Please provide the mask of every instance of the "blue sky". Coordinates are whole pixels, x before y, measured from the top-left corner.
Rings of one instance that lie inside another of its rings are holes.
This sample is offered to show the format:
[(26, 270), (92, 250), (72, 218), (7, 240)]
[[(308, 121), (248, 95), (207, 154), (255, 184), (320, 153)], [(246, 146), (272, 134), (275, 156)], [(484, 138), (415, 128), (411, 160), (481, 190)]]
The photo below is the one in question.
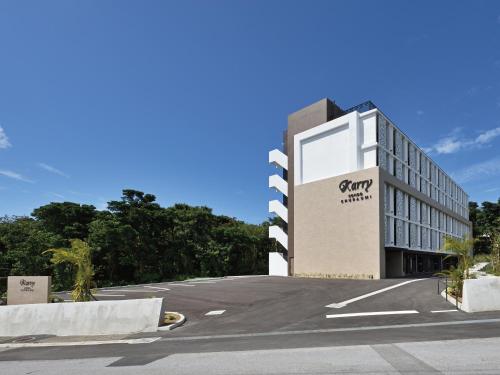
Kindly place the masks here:
[(300, 2), (258, 1), (1, 1), (0, 12), (0, 215), (29, 215), (34, 208), (52, 201), (78, 201), (105, 207), (106, 201), (120, 198), (122, 188), (133, 188), (155, 194), (163, 206), (178, 202), (211, 206), (215, 212), (259, 223), (267, 217), (267, 201), (274, 196), (267, 189), (267, 176), (274, 171), (267, 164), (267, 151), (280, 146), (288, 114), (327, 96), (345, 108), (370, 99), (419, 145), (428, 149), (432, 158), (458, 180), (474, 201), (495, 200), (500, 196), (500, 2), (488, 1), (377, 1), (304, 1)]

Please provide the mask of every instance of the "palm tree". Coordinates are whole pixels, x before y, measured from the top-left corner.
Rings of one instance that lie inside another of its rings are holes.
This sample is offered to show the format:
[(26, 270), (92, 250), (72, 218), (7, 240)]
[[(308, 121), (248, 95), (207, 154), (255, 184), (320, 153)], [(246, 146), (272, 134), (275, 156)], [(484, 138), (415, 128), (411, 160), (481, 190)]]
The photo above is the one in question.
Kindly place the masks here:
[(452, 266), (449, 270), (444, 270), (438, 274), (450, 278), (452, 294), (457, 298), (462, 296), (463, 283), (465, 279), (470, 278), (469, 271), (473, 264), (473, 259), (471, 255), (471, 250), (473, 246), (473, 239), (469, 236), (465, 236), (460, 239), (449, 236), (445, 236), (444, 241), (444, 250), (451, 252), (453, 253), (444, 258), (448, 259), (456, 256), (458, 259), (458, 263), (456, 267)]
[(72, 299), (76, 302), (81, 302), (88, 301), (94, 298), (91, 292), (93, 281), (94, 271), (91, 256), (91, 252), (90, 248), (86, 242), (78, 239), (70, 240), (71, 248), (63, 248), (49, 249), (43, 253), (49, 252), (53, 254), (51, 260), (52, 264), (70, 263), (76, 267), (76, 271), (74, 288), (71, 294)]
[(467, 279), (469, 278), (469, 270), (473, 264), (473, 259), (471, 253), (473, 247), (474, 241), (471, 236), (464, 235), (461, 239), (449, 236), (445, 236), (444, 241), (444, 250), (453, 252), (444, 259), (457, 256), (458, 260), (458, 264), (464, 271), (464, 278)]

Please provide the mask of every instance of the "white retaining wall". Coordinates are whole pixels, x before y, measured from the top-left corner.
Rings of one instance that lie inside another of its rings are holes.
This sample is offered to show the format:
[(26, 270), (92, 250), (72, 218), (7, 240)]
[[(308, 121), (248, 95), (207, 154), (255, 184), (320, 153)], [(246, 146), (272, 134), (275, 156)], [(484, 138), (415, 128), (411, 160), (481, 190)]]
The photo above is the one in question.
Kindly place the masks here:
[(278, 276), (288, 276), (288, 264), (282, 253), (274, 252), (270, 252), (269, 255), (269, 275)]
[(463, 290), (462, 310), (469, 312), (476, 312), (500, 310), (500, 277), (483, 277), (476, 279), (468, 279), (464, 281)]
[(63, 336), (119, 334), (127, 334), (141, 332), (156, 332), (162, 307), (162, 298), (148, 298), (144, 299), (109, 301), (75, 302), (0, 306), (0, 336), (17, 336), (45, 334)]

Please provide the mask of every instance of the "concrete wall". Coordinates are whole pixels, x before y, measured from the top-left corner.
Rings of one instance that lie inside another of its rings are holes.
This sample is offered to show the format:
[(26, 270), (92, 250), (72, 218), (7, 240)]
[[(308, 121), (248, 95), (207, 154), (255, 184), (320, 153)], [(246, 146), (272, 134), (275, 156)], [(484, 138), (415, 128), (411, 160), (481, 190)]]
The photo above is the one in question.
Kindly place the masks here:
[(274, 252), (270, 252), (269, 255), (269, 275), (276, 276), (288, 276), (288, 263), (286, 259), (284, 257), (282, 253)]
[(484, 278), (464, 280), (463, 293), (462, 310), (469, 312), (491, 311), (500, 310), (500, 277), (484, 277)]
[(110, 301), (97, 301), (91, 302), (36, 304), (5, 306), (0, 306), (0, 336), (40, 335), (44, 334), (64, 336), (83, 335), (127, 334), (141, 332), (156, 332), (162, 307), (162, 298), (149, 298), (145, 299)]
[[(381, 227), (380, 212), (379, 167), (375, 167), (356, 172), (318, 181), (295, 186), (295, 231), (294, 246), (295, 256), (294, 275), (311, 277), (354, 278), (372, 278), (377, 279), (385, 277), (385, 260), (384, 251), (381, 245), (383, 231)], [(361, 194), (360, 190), (342, 192), (339, 187), (340, 183), (345, 179), (353, 181), (373, 180), (368, 192), (363, 189), (359, 200), (353, 199), (349, 203), (349, 194)]]

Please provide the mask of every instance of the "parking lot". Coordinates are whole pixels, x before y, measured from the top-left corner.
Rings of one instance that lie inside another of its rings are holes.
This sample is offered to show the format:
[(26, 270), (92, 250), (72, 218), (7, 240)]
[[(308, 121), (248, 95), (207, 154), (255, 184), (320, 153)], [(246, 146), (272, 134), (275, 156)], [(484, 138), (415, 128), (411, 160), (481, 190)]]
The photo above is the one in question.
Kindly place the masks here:
[[(333, 280), (260, 276), (235, 276), (222, 278), (198, 279), (181, 282), (170, 282), (99, 289), (96, 293), (96, 298), (100, 300), (165, 297), (167, 310), (180, 312), (186, 316), (187, 320), (183, 326), (167, 334), (185, 336), (251, 333), (279, 331), (293, 331), (374, 325), (420, 323), (470, 319), (472, 315), (455, 310), (454, 306), (437, 294), (437, 280), (432, 278), (420, 279), (348, 280)], [(485, 313), (473, 315), (480, 317), (493, 315)]]
[[(489, 348), (497, 343), (500, 333), (500, 316), (498, 312), (468, 314), (457, 310), (437, 293), (437, 279), (331, 280), (257, 276), (228, 277), (105, 288), (96, 291), (96, 297), (101, 300), (164, 297), (168, 311), (179, 311), (187, 316), (186, 324), (173, 330), (95, 338), (91, 337), (33, 337), (26, 347), (0, 348), (0, 363), (5, 373), (19, 374), (21, 367), (26, 374), (32, 370), (52, 373), (61, 366), (71, 366), (75, 373), (111, 373), (115, 366), (137, 373), (138, 369), (174, 373), (205, 373), (206, 368), (215, 368), (214, 373), (242, 373), (242, 364), (251, 363), (258, 367), (257, 374), (268, 368), (280, 374), (297, 373), (296, 369), (306, 366), (315, 373), (332, 373), (334, 368), (346, 373), (364, 373), (378, 363), (381, 373), (437, 373), (436, 367), (449, 374), (452, 369), (464, 373), (496, 373), (498, 358)], [(486, 353), (485, 361), (477, 361), (473, 354), (465, 363), (462, 355), (479, 347)], [(465, 348), (463, 353), (451, 350), (443, 357), (441, 353), (450, 346)]]

